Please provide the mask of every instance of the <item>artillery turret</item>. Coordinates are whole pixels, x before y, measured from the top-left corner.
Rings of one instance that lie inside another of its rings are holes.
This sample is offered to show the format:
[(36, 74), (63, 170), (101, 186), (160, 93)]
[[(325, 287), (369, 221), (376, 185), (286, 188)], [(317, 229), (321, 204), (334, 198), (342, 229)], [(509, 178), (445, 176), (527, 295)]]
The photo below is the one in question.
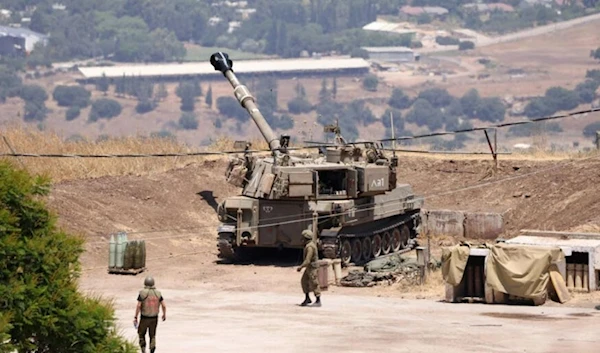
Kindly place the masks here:
[(345, 263), (352, 262), (359, 263), (383, 255), (409, 248), (415, 244), (420, 221), (420, 210), (423, 200), (414, 196), (410, 185), (396, 183), (397, 158), (387, 158), (382, 149), (373, 143), (346, 143), (337, 126), (327, 126), (324, 131), (336, 133), (336, 144), (326, 148), (323, 155), (309, 157), (289, 154), (289, 135), (277, 138), (257, 107), (254, 98), (246, 87), (240, 83), (233, 71), (233, 63), (225, 52), (212, 54), (210, 61), (216, 70), (222, 72), (231, 84), (236, 98), (250, 115), (268, 144), (272, 156), (259, 156), (248, 152), (241, 158), (232, 159), (225, 175), (228, 181), (242, 189), (241, 195), (227, 198), (218, 206), (218, 215), (221, 222), (218, 228), (218, 240), (219, 256), (227, 258), (235, 258), (238, 252), (255, 247), (286, 248), (302, 248), (303, 244), (301, 233), (303, 229), (312, 229), (324, 257), (341, 258)]

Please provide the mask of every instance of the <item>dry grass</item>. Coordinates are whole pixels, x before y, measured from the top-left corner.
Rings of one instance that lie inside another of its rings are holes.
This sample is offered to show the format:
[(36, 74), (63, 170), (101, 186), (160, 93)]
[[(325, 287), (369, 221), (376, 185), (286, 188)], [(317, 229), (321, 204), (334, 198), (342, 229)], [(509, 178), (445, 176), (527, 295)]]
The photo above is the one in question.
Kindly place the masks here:
[[(168, 153), (187, 153), (196, 151), (172, 139), (166, 138), (151, 138), (140, 136), (121, 138), (112, 138), (101, 141), (66, 141), (57, 134), (16, 126), (5, 129), (2, 134), (10, 146), (0, 140), (0, 153), (11, 153), (11, 146), (17, 153), (48, 154), (145, 154)], [(6, 158), (24, 167), (31, 173), (48, 175), (56, 182), (68, 180), (94, 178), (106, 176), (133, 175), (144, 175), (163, 172), (182, 167), (192, 163), (210, 159), (222, 159), (224, 156), (193, 156), (185, 157), (71, 158), (57, 158), (11, 157)], [(499, 156), (500, 164), (504, 160), (543, 160), (547, 161), (584, 158), (597, 155), (598, 151), (574, 153), (545, 151), (541, 149), (535, 149), (525, 152)], [(398, 153), (400, 157), (409, 157), (439, 159), (491, 159), (490, 155), (432, 154)], [(218, 138), (207, 150), (213, 152), (234, 151), (234, 140), (226, 136)], [(253, 150), (269, 148), (263, 139), (251, 140)]]
[[(179, 153), (192, 152), (189, 148), (170, 139), (164, 138), (144, 138), (140, 137), (116, 138), (97, 142), (93, 141), (66, 141), (56, 134), (21, 128), (10, 128), (3, 131), (2, 135), (16, 153), (51, 154), (138, 154), (163, 153)], [(190, 163), (199, 161), (206, 157), (176, 157), (154, 158), (59, 158), (7, 157), (5, 158), (26, 168), (32, 174), (45, 174), (51, 177), (54, 182), (76, 179), (81, 179), (120, 175), (139, 175), (165, 171), (185, 166)], [(0, 141), (0, 153), (11, 153), (10, 149), (4, 141)]]
[(600, 225), (598, 224), (586, 224), (578, 226), (570, 230), (571, 232), (590, 233), (600, 233)]

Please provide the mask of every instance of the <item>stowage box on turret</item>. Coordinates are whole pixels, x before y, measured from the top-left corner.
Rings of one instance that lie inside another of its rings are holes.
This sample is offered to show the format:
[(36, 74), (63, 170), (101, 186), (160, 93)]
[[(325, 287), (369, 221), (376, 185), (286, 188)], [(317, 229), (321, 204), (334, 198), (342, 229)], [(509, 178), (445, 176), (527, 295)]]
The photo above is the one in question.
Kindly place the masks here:
[(290, 154), (288, 150), (289, 136), (277, 137), (256, 106), (254, 98), (246, 87), (240, 83), (233, 71), (233, 64), (227, 54), (219, 52), (212, 55), (210, 61), (216, 70), (221, 71), (231, 84), (236, 98), (249, 113), (267, 142), (272, 153), (268, 156), (259, 156), (248, 153), (231, 161), (226, 173), (227, 181), (243, 189), (241, 195), (227, 198), (219, 206), (218, 249), (221, 257), (234, 259), (238, 253), (252, 247), (289, 248), (303, 248), (301, 231), (308, 228), (313, 230), (323, 256), (327, 258), (341, 258), (344, 263), (359, 263), (387, 254), (407, 249), (415, 245), (420, 222), (420, 209), (424, 200), (415, 196), (410, 185), (396, 183), (397, 157), (389, 158), (373, 143), (345, 143), (336, 127), (326, 127), (337, 134), (337, 143), (327, 148), (318, 156), (312, 157)]

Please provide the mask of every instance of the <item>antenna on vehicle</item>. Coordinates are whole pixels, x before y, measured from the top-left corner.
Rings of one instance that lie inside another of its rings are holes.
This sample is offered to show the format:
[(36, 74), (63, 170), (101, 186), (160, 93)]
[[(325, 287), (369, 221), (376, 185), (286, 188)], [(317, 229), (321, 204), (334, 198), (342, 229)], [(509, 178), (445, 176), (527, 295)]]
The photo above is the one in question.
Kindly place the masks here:
[(393, 113), (394, 112), (390, 111), (390, 117), (391, 131), (392, 143), (393, 157), (396, 157), (396, 146), (395, 135), (394, 126)]

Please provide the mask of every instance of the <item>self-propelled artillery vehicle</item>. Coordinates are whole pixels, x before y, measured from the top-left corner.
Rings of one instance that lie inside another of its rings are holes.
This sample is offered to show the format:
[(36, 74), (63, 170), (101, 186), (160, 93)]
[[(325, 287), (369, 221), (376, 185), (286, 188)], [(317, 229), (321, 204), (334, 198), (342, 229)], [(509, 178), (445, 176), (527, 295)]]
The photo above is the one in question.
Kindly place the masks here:
[(410, 248), (415, 245), (420, 222), (420, 210), (424, 199), (415, 196), (410, 185), (397, 183), (398, 158), (385, 156), (381, 147), (373, 143), (346, 143), (336, 127), (328, 126), (329, 131), (336, 133), (338, 143), (323, 147), (318, 155), (292, 154), (289, 147), (289, 136), (277, 137), (257, 107), (255, 100), (246, 86), (242, 85), (234, 73), (233, 64), (227, 54), (219, 52), (212, 55), (210, 59), (211, 64), (226, 77), (232, 86), (235, 97), (248, 112), (269, 145), (270, 155), (264, 155), (248, 152), (231, 160), (226, 173), (227, 181), (241, 188), (241, 195), (227, 198), (219, 204), (217, 212), (221, 223), (218, 228), (218, 248), (220, 257), (234, 259), (249, 248), (303, 248), (303, 242), (301, 233), (303, 229), (312, 229), (323, 258), (341, 258), (344, 263), (360, 263), (384, 255)]

